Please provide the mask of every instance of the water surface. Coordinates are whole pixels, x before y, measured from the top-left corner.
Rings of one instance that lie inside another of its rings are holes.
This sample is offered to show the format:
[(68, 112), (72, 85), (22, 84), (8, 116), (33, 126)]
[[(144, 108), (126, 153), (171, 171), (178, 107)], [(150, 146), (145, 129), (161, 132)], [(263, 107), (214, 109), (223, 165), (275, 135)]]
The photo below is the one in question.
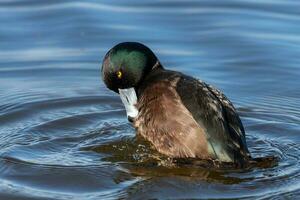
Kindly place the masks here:
[[(147, 199), (151, 198), (206, 199), (295, 199), (300, 196), (300, 92), (299, 88), (300, 64), (300, 2), (290, 0), (258, 1), (242, 0), (210, 1), (144, 0), (121, 1), (113, 0), (94, 1), (22, 0), (1, 0), (0, 6), (0, 199)], [(278, 164), (271, 167), (224, 171), (187, 166), (174, 166), (168, 159), (160, 156), (146, 144), (136, 140), (134, 130), (125, 118), (125, 112), (119, 97), (106, 89), (100, 78), (100, 67), (103, 56), (113, 45), (125, 41), (136, 41), (144, 43), (154, 51), (166, 68), (180, 71), (198, 78), (218, 87), (230, 98), (238, 110), (245, 127), (250, 151), (254, 157), (275, 156), (279, 158)]]

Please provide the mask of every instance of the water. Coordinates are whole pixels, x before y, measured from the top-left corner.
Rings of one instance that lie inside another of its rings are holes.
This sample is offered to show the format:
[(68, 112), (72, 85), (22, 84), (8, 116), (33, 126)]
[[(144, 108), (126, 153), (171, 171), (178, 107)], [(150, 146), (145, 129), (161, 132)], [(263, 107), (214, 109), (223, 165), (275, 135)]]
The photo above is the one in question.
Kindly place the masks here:
[[(0, 199), (141, 199), (155, 198), (242, 199), (295, 199), (300, 196), (300, 125), (300, 25), (300, 2), (291, 0), (189, 1), (166, 0), (124, 1), (111, 0), (91, 1), (1, 0), (0, 6)], [(106, 89), (100, 78), (100, 64), (106, 51), (116, 44), (124, 41), (137, 41), (148, 45), (157, 55), (166, 68), (192, 75), (220, 88), (235, 104), (245, 126), (249, 148), (253, 156), (275, 156), (279, 158), (278, 164), (274, 166), (244, 170), (218, 170), (187, 166), (175, 166), (167, 159), (160, 156), (146, 144), (135, 141), (135, 131), (127, 121), (125, 112), (119, 97)]]

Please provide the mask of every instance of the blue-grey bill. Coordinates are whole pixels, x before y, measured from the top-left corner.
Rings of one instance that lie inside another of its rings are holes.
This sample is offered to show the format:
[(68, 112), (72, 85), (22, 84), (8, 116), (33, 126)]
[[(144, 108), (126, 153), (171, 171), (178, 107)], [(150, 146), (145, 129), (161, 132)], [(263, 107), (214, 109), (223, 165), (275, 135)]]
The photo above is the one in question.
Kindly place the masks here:
[(136, 105), (137, 101), (137, 96), (134, 88), (129, 88), (127, 89), (119, 89), (119, 91), (120, 97), (125, 107), (127, 115), (127, 117), (136, 118), (138, 115), (138, 111), (135, 105)]

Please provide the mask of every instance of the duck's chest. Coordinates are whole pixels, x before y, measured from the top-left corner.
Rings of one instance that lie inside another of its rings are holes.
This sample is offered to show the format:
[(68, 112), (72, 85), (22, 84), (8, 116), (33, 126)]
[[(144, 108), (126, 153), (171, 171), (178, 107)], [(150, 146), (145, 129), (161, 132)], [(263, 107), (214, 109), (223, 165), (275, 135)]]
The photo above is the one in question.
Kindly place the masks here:
[(143, 137), (154, 145), (158, 151), (173, 157), (196, 157), (200, 155), (205, 158), (208, 158), (207, 143), (204, 131), (194, 119), (191, 114), (182, 103), (180, 98), (177, 93), (175, 88), (176, 82), (159, 82), (161, 83), (154, 84), (144, 90), (144, 92), (140, 97), (137, 106), (139, 113), (134, 122), (134, 126), (137, 130), (137, 134)]

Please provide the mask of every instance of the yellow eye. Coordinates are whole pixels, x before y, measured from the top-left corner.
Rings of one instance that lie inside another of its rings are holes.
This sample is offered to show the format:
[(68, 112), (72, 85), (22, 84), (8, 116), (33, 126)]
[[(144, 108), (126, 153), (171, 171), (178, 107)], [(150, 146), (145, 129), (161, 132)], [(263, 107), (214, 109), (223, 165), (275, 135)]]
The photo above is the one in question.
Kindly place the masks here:
[(117, 72), (117, 76), (120, 80), (122, 77), (122, 72), (120, 71)]

